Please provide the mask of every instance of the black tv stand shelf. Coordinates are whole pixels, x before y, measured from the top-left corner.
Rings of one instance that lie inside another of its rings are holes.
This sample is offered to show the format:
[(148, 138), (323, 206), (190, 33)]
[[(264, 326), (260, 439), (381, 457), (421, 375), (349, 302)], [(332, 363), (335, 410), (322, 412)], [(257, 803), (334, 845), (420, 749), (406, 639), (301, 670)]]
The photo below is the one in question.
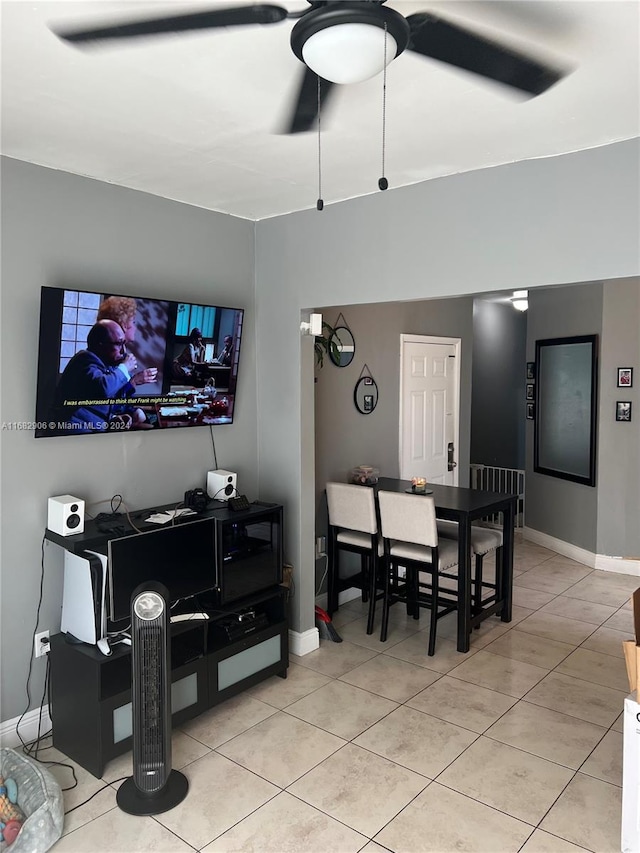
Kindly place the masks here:
[[(287, 589), (276, 586), (217, 609), (208, 619), (173, 623), (171, 629), (172, 721), (175, 728), (228, 698), (273, 675), (286, 678), (288, 665), (288, 625), (286, 615)], [(51, 637), (51, 713), (53, 725), (53, 745), (99, 779), (107, 762), (131, 749), (131, 648), (124, 645), (114, 646), (111, 656), (102, 655), (94, 646), (69, 642), (62, 633)], [(251, 618), (246, 621), (246, 634), (230, 641), (218, 626), (219, 622), (253, 610), (262, 626), (252, 631)]]

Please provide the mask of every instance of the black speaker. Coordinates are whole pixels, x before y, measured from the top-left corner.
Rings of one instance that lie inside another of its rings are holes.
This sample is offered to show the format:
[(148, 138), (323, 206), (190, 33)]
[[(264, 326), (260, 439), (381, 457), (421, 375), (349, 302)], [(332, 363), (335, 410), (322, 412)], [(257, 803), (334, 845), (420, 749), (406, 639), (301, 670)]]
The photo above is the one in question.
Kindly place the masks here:
[(154, 815), (167, 811), (180, 803), (188, 793), (188, 781), (184, 775), (171, 767), (170, 629), (169, 593), (162, 584), (151, 582), (139, 586), (132, 595), (131, 604), (132, 711), (133, 717), (133, 776), (127, 779), (117, 791), (117, 804), (124, 811), (133, 815)]

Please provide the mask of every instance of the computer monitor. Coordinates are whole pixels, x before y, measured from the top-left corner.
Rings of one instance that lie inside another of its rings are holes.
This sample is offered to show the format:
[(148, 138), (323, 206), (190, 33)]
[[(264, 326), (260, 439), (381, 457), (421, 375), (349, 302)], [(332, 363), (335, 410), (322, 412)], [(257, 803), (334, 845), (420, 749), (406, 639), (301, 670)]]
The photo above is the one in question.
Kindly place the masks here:
[(213, 520), (209, 518), (175, 524), (168, 527), (110, 540), (108, 544), (108, 588), (109, 618), (114, 622), (129, 618), (131, 596), (139, 585), (149, 581), (156, 581), (164, 584), (169, 591), (171, 603), (211, 590), (217, 586)]

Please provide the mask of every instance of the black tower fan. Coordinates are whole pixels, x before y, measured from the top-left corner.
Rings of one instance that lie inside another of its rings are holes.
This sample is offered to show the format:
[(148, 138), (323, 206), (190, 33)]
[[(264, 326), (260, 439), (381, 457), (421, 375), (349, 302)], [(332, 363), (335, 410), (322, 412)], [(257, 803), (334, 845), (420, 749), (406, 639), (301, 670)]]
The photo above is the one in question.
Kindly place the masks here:
[(160, 583), (147, 583), (138, 587), (132, 595), (131, 604), (132, 711), (133, 715), (133, 776), (127, 779), (117, 791), (117, 804), (125, 812), (135, 815), (153, 815), (167, 811), (180, 803), (186, 796), (189, 782), (184, 775), (171, 768), (170, 642), (169, 597), (167, 589)]

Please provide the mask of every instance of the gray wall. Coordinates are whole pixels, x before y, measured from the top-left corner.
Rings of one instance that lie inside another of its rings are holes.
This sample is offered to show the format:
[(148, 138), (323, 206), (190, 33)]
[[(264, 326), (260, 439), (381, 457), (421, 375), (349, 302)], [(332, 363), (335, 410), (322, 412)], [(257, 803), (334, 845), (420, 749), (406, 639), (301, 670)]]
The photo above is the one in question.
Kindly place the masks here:
[[(258, 490), (257, 474), (254, 281), (254, 224), (137, 192), (2, 158), (2, 296), (1, 333), (2, 421), (34, 421), (40, 287), (44, 285), (111, 289), (124, 294), (219, 303), (247, 309), (241, 356), (235, 424), (213, 428), (219, 467), (238, 471), (240, 487), (254, 498)], [(71, 492), (91, 504), (121, 492), (130, 508), (142, 508), (181, 499), (185, 489), (204, 485), (205, 471), (214, 466), (210, 431), (204, 428), (123, 435), (87, 436), (35, 439), (32, 431), (1, 431), (2, 473), (2, 538), (1, 549), (2, 615), (1, 720), (11, 719), (26, 709), (25, 684), (31, 653), (41, 575), (41, 550), (48, 496)], [(61, 548), (48, 544), (44, 551), (46, 568), (40, 627), (59, 630), (62, 580)], [(35, 661), (31, 687), (32, 705), (40, 705), (45, 658)], [(93, 512), (109, 508), (101, 504)]]
[[(640, 288), (640, 278), (604, 282), (603, 299), (602, 342), (600, 354), (600, 392), (599, 396), (597, 541), (599, 554), (640, 560)], [(615, 404), (617, 400), (632, 400), (632, 422), (615, 422)], [(634, 367), (632, 389), (617, 388), (617, 367)]]
[(523, 469), (525, 461), (525, 387), (527, 312), (516, 311), (510, 303), (480, 299), (474, 300), (473, 321), (473, 353), (471, 415), (471, 462), (492, 466)]
[(303, 632), (313, 627), (315, 521), (312, 503), (315, 492), (309, 456), (315, 416), (309, 389), (313, 382), (312, 338), (299, 336), (301, 313), (313, 307), (424, 299), (520, 288), (639, 275), (638, 234), (640, 228), (638, 204), (638, 140), (634, 140), (587, 151), (457, 175), (326, 207), (322, 213), (313, 210), (259, 222), (256, 229), (257, 310), (259, 446), (260, 476), (287, 505), (287, 543), (297, 591), (292, 610), (292, 627)]
[[(588, 486), (534, 472), (533, 461), (534, 421), (528, 420), (527, 425), (526, 505), (526, 525), (594, 553), (597, 549), (597, 522), (598, 488)], [(602, 282), (578, 286), (551, 288), (530, 293), (527, 326), (527, 361), (535, 360), (535, 340), (590, 334), (597, 334), (602, 341), (602, 321), (603, 287)]]

